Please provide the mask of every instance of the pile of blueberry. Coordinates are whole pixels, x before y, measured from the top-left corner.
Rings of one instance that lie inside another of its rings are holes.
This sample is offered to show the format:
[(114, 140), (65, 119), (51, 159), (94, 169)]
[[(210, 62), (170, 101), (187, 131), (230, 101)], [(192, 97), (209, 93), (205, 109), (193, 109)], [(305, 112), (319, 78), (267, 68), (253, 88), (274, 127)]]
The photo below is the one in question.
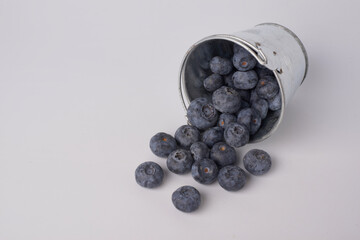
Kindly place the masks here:
[[(213, 57), (209, 63), (212, 74), (203, 80), (203, 88), (212, 93), (212, 98), (196, 98), (190, 104), (187, 111), (187, 117), (190, 125), (184, 125), (178, 128), (174, 136), (161, 132), (152, 137), (150, 141), (150, 148), (155, 155), (162, 158), (167, 158), (167, 169), (176, 174), (184, 174), (191, 172), (193, 179), (202, 184), (211, 184), (217, 180), (220, 186), (228, 191), (236, 191), (241, 189), (246, 182), (246, 172), (237, 165), (237, 157), (235, 149), (248, 143), (251, 136), (257, 132), (261, 126), (261, 122), (267, 117), (269, 111), (278, 111), (281, 107), (281, 96), (278, 84), (273, 72), (259, 64), (253, 56), (239, 45), (234, 44), (233, 49), (234, 54), (231, 60), (217, 56)], [(164, 175), (162, 168), (156, 162), (144, 162), (138, 166), (135, 172), (135, 177), (138, 184), (147, 188), (153, 188), (159, 186), (162, 182)], [(184, 212), (192, 212), (200, 206), (201, 199), (199, 191), (191, 186), (181, 186), (172, 195), (172, 202), (177, 209)], [(243, 159), (244, 167), (250, 174), (258, 176), (267, 173), (271, 167), (271, 157), (266, 151), (254, 149), (246, 153)]]

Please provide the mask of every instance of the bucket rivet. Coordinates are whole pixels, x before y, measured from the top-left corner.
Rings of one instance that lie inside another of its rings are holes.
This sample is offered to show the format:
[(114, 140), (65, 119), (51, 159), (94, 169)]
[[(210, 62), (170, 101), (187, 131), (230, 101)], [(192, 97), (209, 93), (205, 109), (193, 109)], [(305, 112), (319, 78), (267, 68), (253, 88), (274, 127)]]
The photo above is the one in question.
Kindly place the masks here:
[(280, 69), (276, 69), (276, 70), (279, 74), (283, 73), (283, 71), (281, 67)]
[(258, 47), (262, 45), (258, 42), (255, 42), (255, 45)]

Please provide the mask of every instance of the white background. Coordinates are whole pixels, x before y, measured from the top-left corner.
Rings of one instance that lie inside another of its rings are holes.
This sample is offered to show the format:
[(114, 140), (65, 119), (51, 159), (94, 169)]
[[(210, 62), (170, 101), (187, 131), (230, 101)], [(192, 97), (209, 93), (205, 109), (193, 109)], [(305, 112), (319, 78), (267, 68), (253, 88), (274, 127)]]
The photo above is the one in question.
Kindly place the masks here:
[[(0, 0), (0, 240), (32, 240), (199, 239), (360, 239), (360, 154), (359, 150), (360, 120), (359, 108), (360, 100), (359, 56), (360, 52), (359, 5), (354, 1), (275, 0), (271, 1), (136, 1), (76, 1), (72, 0), (50, 1), (15, 1)], [(224, 191), (217, 183), (207, 186), (196, 183), (190, 175), (178, 176), (167, 172), (162, 187), (152, 190), (144, 189), (137, 185), (134, 178), (134, 169), (143, 161), (156, 161), (166, 170), (165, 160), (154, 157), (148, 146), (151, 136), (161, 131), (173, 134), (179, 125), (186, 124), (178, 92), (178, 74), (181, 61), (188, 48), (195, 42), (206, 36), (218, 33), (230, 33), (249, 28), (263, 22), (277, 22), (293, 30), (303, 42), (308, 52), (310, 65), (308, 76), (286, 109), (285, 117), (278, 130), (272, 137), (261, 143), (240, 148), (239, 157), (253, 147), (266, 149), (273, 156), (273, 167), (269, 173), (261, 177), (250, 177), (247, 185), (240, 192), (231, 193)], [(204, 201), (200, 209), (192, 214), (185, 214), (176, 210), (171, 203), (171, 194), (178, 187), (187, 184), (194, 185), (201, 193)]]

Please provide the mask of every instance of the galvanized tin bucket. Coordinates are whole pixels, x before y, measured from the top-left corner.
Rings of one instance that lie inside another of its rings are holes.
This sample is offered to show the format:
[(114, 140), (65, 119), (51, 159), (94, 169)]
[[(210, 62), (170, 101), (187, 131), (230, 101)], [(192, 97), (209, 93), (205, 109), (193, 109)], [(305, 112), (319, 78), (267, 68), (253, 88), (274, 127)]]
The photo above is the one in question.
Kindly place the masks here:
[(256, 134), (250, 138), (250, 143), (259, 142), (269, 137), (278, 127), (283, 117), (285, 108), (297, 89), (305, 79), (308, 67), (308, 59), (306, 51), (299, 38), (291, 31), (285, 27), (274, 23), (262, 23), (248, 30), (238, 32), (229, 35), (225, 34), (218, 34), (207, 37), (194, 44), (186, 53), (181, 66), (179, 82), (179, 86), (180, 94), (185, 110), (193, 99), (200, 97), (205, 97), (210, 98), (211, 94), (206, 91), (203, 87), (203, 79), (210, 74), (209, 65), (210, 59), (215, 56), (232, 57), (232, 43), (240, 45), (253, 55), (260, 64), (273, 71), (279, 84), (282, 98), (282, 108), (274, 112), (269, 112), (268, 116), (262, 123), (261, 127)]

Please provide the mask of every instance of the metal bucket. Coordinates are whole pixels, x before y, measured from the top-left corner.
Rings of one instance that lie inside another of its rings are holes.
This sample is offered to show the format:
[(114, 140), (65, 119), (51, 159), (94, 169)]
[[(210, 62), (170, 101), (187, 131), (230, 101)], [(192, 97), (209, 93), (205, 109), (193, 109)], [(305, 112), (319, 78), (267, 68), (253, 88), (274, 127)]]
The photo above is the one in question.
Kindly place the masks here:
[(259, 142), (269, 137), (278, 127), (283, 117), (285, 108), (297, 89), (305, 79), (308, 67), (308, 59), (306, 51), (299, 38), (290, 30), (278, 24), (272, 23), (262, 23), (248, 30), (237, 32), (231, 35), (223, 34), (212, 35), (201, 40), (193, 45), (187, 52), (181, 65), (179, 84), (180, 95), (184, 106), (186, 110), (192, 100), (199, 97), (211, 98), (211, 93), (207, 92), (203, 87), (203, 79), (208, 76), (211, 72), (209, 68), (209, 62), (212, 57), (219, 56), (230, 58), (232, 55), (232, 43), (240, 45), (255, 57), (260, 64), (273, 71), (279, 85), (282, 99), (282, 106), (280, 110), (273, 112), (269, 111), (268, 116), (264, 120), (260, 128), (250, 139), (250, 143)]

